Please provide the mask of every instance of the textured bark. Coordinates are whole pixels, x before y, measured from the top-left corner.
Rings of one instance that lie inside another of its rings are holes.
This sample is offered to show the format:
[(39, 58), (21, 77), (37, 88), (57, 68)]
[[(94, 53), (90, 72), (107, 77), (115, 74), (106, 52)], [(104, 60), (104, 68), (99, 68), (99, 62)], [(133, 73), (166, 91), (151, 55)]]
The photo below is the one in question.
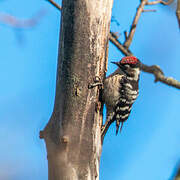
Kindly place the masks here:
[(56, 92), (54, 110), (51, 118), (44, 130), (40, 133), (40, 137), (45, 139), (46, 146), (47, 150), (48, 164), (49, 180), (90, 180), (99, 179), (99, 162), (101, 154), (101, 135), (100, 133), (102, 121), (102, 114), (100, 109), (99, 94), (98, 86), (92, 89), (88, 89), (88, 84), (93, 82), (93, 77), (98, 76), (104, 79), (107, 64), (108, 40), (111, 12), (113, 0), (63, 0), (62, 8), (61, 31), (60, 35), (58, 64), (57, 71)]

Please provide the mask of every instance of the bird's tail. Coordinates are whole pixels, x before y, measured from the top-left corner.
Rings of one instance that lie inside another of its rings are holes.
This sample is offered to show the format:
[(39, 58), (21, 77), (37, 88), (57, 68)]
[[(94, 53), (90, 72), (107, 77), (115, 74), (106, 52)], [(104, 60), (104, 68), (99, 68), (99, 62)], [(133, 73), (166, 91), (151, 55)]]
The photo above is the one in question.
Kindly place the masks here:
[(120, 124), (121, 122), (120, 133), (122, 130), (123, 124), (124, 123), (119, 120), (116, 120), (116, 136), (118, 133)]
[(104, 139), (104, 137), (108, 130), (110, 126), (114, 121), (114, 117), (113, 119), (114, 115), (114, 112), (112, 111), (113, 112), (109, 111), (108, 107), (107, 109), (107, 112), (106, 121), (104, 125), (102, 127), (102, 139)]

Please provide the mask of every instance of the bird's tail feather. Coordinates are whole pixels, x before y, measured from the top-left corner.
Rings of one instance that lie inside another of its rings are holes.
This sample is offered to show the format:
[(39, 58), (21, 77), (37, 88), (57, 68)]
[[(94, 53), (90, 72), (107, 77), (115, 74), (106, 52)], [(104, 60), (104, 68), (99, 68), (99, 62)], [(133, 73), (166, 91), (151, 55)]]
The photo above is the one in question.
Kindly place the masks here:
[[(120, 120), (116, 120), (116, 136), (118, 133), (120, 124)], [(123, 123), (124, 122), (121, 122), (120, 133), (122, 131)]]

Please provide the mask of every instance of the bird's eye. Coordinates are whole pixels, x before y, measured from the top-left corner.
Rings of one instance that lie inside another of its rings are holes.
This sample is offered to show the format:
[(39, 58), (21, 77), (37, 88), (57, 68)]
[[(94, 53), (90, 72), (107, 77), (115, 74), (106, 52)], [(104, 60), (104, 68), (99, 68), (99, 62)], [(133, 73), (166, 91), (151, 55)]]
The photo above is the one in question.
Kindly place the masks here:
[(132, 68), (136, 66), (135, 64), (132, 64), (130, 65)]

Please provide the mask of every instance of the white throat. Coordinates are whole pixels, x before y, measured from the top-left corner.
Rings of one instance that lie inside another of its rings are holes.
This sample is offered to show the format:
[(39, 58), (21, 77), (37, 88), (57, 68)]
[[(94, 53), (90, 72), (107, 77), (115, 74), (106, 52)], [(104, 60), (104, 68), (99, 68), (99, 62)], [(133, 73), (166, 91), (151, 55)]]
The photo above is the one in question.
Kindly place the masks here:
[(134, 68), (133, 71), (134, 77), (129, 77), (128, 75), (127, 79), (137, 81), (139, 78), (140, 71), (139, 68)]
[(134, 73), (135, 77), (134, 75), (134, 80), (137, 81), (139, 77), (140, 72), (139, 68), (135, 68), (132, 70), (136, 71)]

